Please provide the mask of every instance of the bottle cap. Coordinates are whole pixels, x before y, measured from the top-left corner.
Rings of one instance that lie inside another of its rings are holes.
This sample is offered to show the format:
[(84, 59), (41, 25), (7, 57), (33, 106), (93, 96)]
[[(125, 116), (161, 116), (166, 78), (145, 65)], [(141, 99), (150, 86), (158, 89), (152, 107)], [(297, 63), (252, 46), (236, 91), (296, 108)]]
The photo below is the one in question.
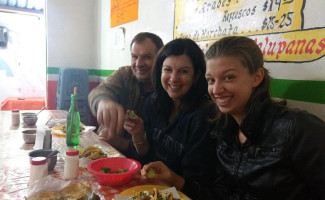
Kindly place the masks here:
[(66, 155), (71, 156), (79, 155), (79, 150), (75, 149), (71, 149), (71, 150), (66, 151)]
[(19, 109), (13, 109), (12, 112), (19, 112)]
[(31, 164), (34, 165), (40, 165), (45, 164), (47, 160), (46, 161), (46, 157), (34, 157), (33, 159), (32, 157)]

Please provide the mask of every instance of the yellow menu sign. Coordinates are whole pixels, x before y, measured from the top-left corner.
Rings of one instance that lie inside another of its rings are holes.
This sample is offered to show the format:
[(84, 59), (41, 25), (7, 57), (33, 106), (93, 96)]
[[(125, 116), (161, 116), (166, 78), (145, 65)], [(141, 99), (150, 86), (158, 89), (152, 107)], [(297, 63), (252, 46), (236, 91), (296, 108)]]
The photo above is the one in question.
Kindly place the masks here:
[(187, 37), (197, 41), (211, 40), (220, 38), (231, 35), (253, 35), (262, 34), (279, 33), (300, 30), (303, 28), (303, 15), (304, 1), (284, 0), (200, 0), (191, 1), (185, 0), (175, 0), (175, 13), (174, 34), (174, 38)]
[(250, 37), (257, 43), (263, 52), (264, 57), (267, 62), (293, 62), (298, 63), (315, 61), (325, 56), (325, 27), (304, 28), (304, 14), (305, 0), (194, 0), (190, 1), (186, 0), (175, 0), (175, 11), (174, 38), (190, 38), (197, 42), (201, 42), (200, 46), (204, 52), (214, 41), (226, 36), (239, 35)]
[(111, 0), (111, 22), (110, 27), (114, 27), (122, 24), (137, 20), (138, 18), (138, 0)]

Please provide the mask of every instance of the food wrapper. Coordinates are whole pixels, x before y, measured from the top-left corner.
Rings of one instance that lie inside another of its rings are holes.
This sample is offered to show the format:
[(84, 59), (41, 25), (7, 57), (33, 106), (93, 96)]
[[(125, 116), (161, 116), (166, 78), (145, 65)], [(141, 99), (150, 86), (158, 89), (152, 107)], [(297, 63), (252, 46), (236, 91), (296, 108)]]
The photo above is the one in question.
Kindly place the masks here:
[[(57, 125), (53, 127), (52, 128), (52, 134), (53, 134), (57, 136), (66, 137), (66, 132), (64, 131), (66, 128), (65, 129), (65, 125)], [(89, 134), (97, 128), (94, 126), (83, 126), (82, 125), (83, 129), (84, 130), (80, 131), (80, 135), (85, 134)]]
[[(51, 119), (51, 120), (47, 122), (47, 126), (53, 130), (60, 130), (61, 128), (66, 126), (66, 121), (68, 120), (64, 119)], [(97, 128), (94, 126), (81, 126), (85, 129), (80, 132), (81, 134), (85, 133), (86, 134), (90, 132), (95, 130)]]
[[(26, 194), (25, 200), (29, 200), (40, 192), (45, 191), (49, 191), (58, 192), (60, 191), (67, 186), (72, 183), (83, 182), (87, 182), (86, 180), (80, 179), (66, 180), (62, 180), (55, 178), (51, 176), (47, 176), (43, 178), (36, 181), (29, 186), (27, 196)], [(91, 183), (91, 193), (93, 193), (99, 196), (100, 200), (105, 200), (104, 196), (100, 194), (99, 190), (100, 186), (98, 183)]]
[(47, 122), (47, 126), (50, 128), (64, 126), (66, 125), (66, 119), (51, 119), (51, 120)]
[[(163, 190), (159, 190), (159, 191), (164, 192), (168, 192), (172, 193), (173, 197), (176, 198), (181, 199), (181, 198), (175, 187), (171, 187)], [(133, 195), (117, 195), (119, 194), (115, 195), (115, 196), (114, 200), (127, 200), (131, 197), (133, 197)]]

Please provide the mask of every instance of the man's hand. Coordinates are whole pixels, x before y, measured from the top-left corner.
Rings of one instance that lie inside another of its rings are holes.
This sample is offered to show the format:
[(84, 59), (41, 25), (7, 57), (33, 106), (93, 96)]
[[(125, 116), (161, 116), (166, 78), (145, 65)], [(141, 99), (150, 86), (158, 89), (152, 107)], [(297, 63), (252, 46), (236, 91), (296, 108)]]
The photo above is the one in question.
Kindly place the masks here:
[(114, 102), (107, 99), (103, 99), (99, 101), (97, 109), (97, 120), (100, 125), (104, 124), (108, 131), (101, 132), (99, 135), (100, 139), (104, 140), (108, 140), (113, 137), (116, 133), (120, 133), (122, 130), (123, 125), (124, 121), (124, 108), (119, 104)]

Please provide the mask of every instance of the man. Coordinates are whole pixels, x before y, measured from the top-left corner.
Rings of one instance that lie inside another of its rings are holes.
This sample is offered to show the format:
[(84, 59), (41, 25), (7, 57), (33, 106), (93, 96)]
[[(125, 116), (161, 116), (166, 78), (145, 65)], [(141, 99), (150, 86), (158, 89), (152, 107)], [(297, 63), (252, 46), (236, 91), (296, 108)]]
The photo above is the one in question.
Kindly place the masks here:
[(134, 110), (137, 115), (142, 116), (143, 105), (147, 97), (153, 92), (153, 88), (151, 78), (152, 67), (157, 53), (163, 45), (163, 43), (160, 37), (152, 33), (146, 32), (141, 32), (134, 37), (130, 44), (131, 54), (131, 66), (121, 67), (107, 78), (104, 82), (90, 92), (88, 99), (92, 114), (97, 117), (97, 121), (101, 125), (98, 131), (101, 139), (107, 141), (121, 152), (128, 157), (132, 157), (130, 154), (130, 136), (123, 128), (125, 110)]

